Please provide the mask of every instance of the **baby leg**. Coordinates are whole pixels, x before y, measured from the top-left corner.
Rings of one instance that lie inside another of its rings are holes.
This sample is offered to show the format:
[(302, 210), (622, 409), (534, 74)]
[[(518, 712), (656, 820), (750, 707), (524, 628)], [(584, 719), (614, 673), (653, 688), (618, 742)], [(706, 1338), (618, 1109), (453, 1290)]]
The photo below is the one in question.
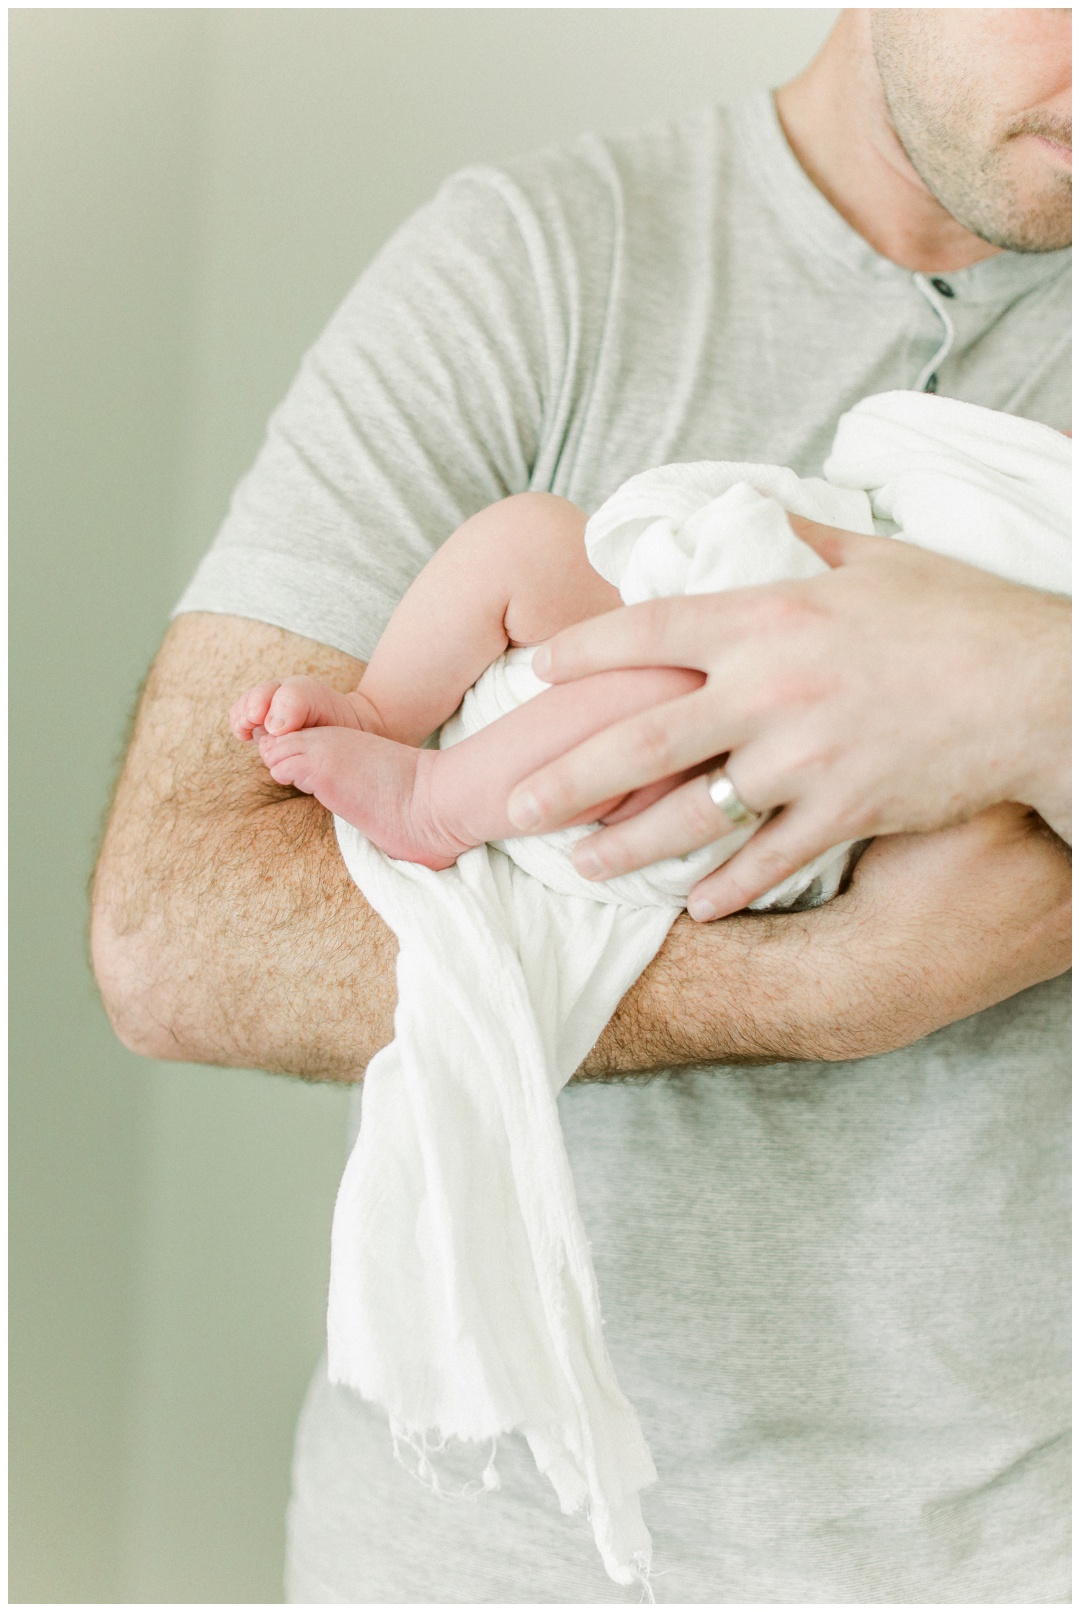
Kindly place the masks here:
[(583, 542), (585, 515), (568, 501), (546, 492), (512, 496), (479, 512), (452, 534), (426, 565), (396, 607), (357, 689), (346, 695), (306, 677), (259, 685), (237, 700), (229, 717), (234, 734), (243, 740), (325, 726), (363, 729), (416, 746), (445, 721), (483, 670), (511, 645), (538, 643), (564, 627), (618, 605), (620, 596), (588, 565)]
[[(416, 783), (425, 794), (427, 815), (459, 840), (473, 843), (519, 836), (506, 814), (506, 803), (516, 783), (602, 729), (643, 710), (671, 701), (702, 686), (703, 674), (686, 668), (648, 667), (601, 672), (568, 684), (554, 685), (523, 706), (446, 751), (426, 752)], [(640, 791), (596, 803), (572, 822), (589, 822), (635, 814), (681, 782), (687, 774), (678, 774)]]
[[(554, 686), (481, 732), (445, 751), (417, 750), (366, 732), (331, 727), (260, 739), (260, 751), (275, 780), (315, 795), (328, 808), (352, 823), (388, 854), (435, 868), (450, 866), (463, 851), (488, 840), (516, 836), (504, 807), (514, 785), (542, 765), (611, 723), (700, 687), (702, 674), (678, 668), (642, 668), (600, 673), (572, 684)], [(641, 792), (633, 804), (637, 810), (682, 780), (680, 775)], [(619, 796), (582, 814), (581, 822), (617, 813), (627, 798)]]
[(383, 732), (408, 744), (419, 744), (454, 712), (466, 690), (510, 646), (538, 643), (563, 628), (619, 605), (619, 594), (588, 564), (583, 539), (586, 516), (568, 501), (546, 492), (512, 496), (479, 512), (451, 535), (419, 574), (395, 610), (373, 654), (358, 691), (379, 715)]
[[(507, 646), (537, 642), (570, 624), (619, 605), (619, 594), (590, 567), (584, 551), (584, 515), (567, 501), (548, 494), (525, 494), (480, 512), (449, 538), (404, 596), (380, 640), (357, 691), (345, 696), (305, 678), (261, 686), (240, 700), (232, 716), (237, 736), (258, 738), (261, 753), (275, 780), (314, 795), (329, 809), (356, 825), (389, 854), (438, 867), (449, 866), (466, 847), (512, 834), (504, 803), (518, 780), (612, 721), (698, 685), (699, 674), (661, 669), (608, 673), (551, 691), (449, 752), (418, 752), (413, 748), (453, 712), (467, 688)], [(621, 797), (583, 816), (584, 822), (621, 806), (637, 806)]]

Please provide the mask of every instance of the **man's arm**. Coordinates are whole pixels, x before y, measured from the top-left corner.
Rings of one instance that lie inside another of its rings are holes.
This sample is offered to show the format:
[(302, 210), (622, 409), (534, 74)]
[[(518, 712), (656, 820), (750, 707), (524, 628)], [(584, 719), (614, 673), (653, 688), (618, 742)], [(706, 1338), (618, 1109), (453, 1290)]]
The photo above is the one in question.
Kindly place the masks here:
[(1034, 814), (1016, 806), (995, 807), (966, 823), (934, 833), (884, 837), (868, 846), (845, 893), (819, 909), (795, 914), (748, 914), (703, 925), (681, 915), (656, 960), (627, 994), (584, 1065), (593, 1077), (636, 1067), (654, 1068), (721, 1059), (734, 1062), (854, 1059), (891, 1051), (1067, 970), (1071, 958), (1070, 856), (1066, 847)]
[(316, 1078), (354, 1080), (393, 1031), (395, 941), (347, 876), (338, 851), (331, 818), (316, 802), (273, 784), (254, 747), (238, 743), (224, 720), (230, 701), (246, 687), (270, 676), (307, 673), (345, 690), (356, 686), (363, 664), (343, 653), (280, 629), (233, 616), (183, 615), (171, 626), (147, 680), (95, 875), (91, 933), (94, 967), (117, 1035), (133, 1050), (158, 1058), (258, 1067)]
[[(315, 802), (273, 785), (254, 752), (231, 738), (226, 715), (238, 692), (262, 679), (306, 672), (347, 690), (363, 669), (356, 659), (282, 630), (237, 617), (192, 614), (173, 623), (149, 677), (101, 854), (94, 889), (92, 935), (95, 968), (110, 1017), (127, 1046), (157, 1058), (262, 1068), (318, 1079), (354, 1081), (393, 1032), (395, 941), (345, 873), (328, 814)], [(828, 908), (804, 914), (736, 917), (705, 928), (680, 919), (657, 958), (624, 1000), (581, 1072), (594, 1078), (696, 1062), (857, 1057), (899, 1046), (1066, 968), (1068, 869), (1057, 844), (1008, 811), (935, 835), (880, 842), (869, 850), (848, 893)]]

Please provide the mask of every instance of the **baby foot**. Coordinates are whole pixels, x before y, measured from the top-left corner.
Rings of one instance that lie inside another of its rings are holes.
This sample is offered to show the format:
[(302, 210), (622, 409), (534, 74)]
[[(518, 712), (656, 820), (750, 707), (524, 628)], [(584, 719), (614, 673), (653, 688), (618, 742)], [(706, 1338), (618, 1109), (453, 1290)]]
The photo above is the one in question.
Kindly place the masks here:
[(230, 726), (235, 736), (244, 741), (262, 737), (263, 733), (281, 735), (308, 728), (331, 726), (351, 728), (364, 727), (382, 731), (375, 711), (366, 700), (361, 704), (358, 694), (344, 694), (313, 678), (297, 676), (280, 681), (272, 681), (259, 684), (238, 699), (230, 711)]
[(440, 753), (420, 750), (353, 727), (320, 726), (280, 735), (265, 735), (259, 739), (259, 752), (276, 782), (293, 787), (318, 799), (327, 809), (354, 825), (385, 853), (395, 859), (413, 861), (437, 870), (450, 866), (472, 845), (439, 824), (431, 807), (430, 777)]

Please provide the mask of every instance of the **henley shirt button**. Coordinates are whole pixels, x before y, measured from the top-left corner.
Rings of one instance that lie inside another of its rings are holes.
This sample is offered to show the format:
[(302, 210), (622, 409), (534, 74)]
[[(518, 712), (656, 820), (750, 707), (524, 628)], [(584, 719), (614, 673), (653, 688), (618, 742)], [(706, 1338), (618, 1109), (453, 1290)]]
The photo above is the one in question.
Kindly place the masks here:
[(938, 277), (933, 277), (930, 282), (940, 295), (949, 299), (954, 298), (956, 294), (954, 288), (945, 279)]
[(936, 393), (938, 389), (938, 377), (936, 373), (932, 373), (926, 382), (924, 388), (924, 392), (929, 393)]

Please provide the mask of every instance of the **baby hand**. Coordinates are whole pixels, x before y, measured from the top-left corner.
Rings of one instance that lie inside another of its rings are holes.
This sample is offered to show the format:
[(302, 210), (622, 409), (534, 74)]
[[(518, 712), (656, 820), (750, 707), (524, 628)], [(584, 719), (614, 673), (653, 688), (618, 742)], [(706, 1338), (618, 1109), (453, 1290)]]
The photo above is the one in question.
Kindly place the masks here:
[(260, 683), (239, 698), (232, 707), (229, 718), (231, 730), (238, 739), (246, 742), (268, 735), (281, 736), (308, 728), (332, 726), (356, 729), (365, 726), (351, 696), (342, 693), (312, 678), (299, 676), (284, 680)]

